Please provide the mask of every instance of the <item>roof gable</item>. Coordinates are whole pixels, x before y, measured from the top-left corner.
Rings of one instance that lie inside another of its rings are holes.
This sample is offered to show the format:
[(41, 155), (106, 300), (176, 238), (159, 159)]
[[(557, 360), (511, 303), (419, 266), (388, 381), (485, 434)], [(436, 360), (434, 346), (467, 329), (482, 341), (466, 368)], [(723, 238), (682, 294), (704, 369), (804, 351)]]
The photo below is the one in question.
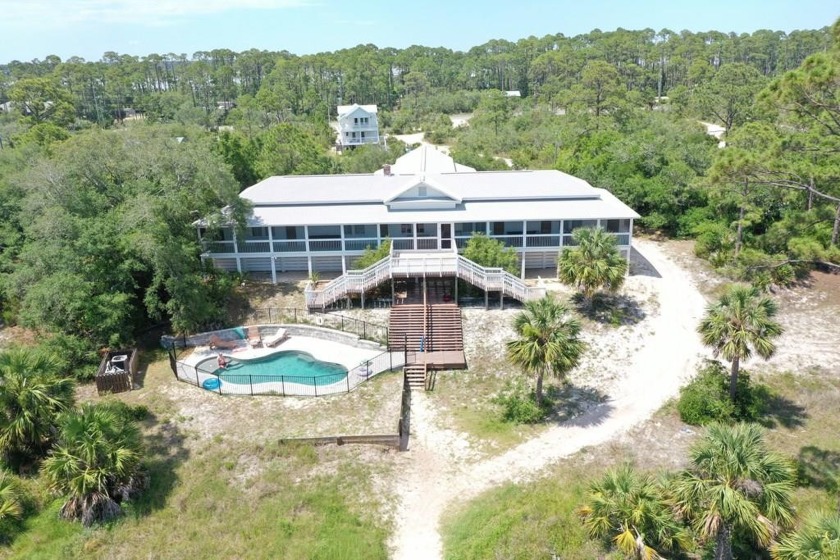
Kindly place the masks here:
[(365, 115), (376, 115), (377, 111), (376, 105), (361, 105), (356, 104), (348, 106), (338, 106), (337, 109), (339, 119), (347, 118), (357, 113), (361, 113)]
[(444, 187), (438, 182), (424, 176), (414, 177), (408, 182), (403, 184), (400, 188), (387, 198), (383, 202), (389, 205), (396, 202), (415, 202), (426, 200), (448, 201), (456, 204), (462, 202), (462, 197), (453, 194)]

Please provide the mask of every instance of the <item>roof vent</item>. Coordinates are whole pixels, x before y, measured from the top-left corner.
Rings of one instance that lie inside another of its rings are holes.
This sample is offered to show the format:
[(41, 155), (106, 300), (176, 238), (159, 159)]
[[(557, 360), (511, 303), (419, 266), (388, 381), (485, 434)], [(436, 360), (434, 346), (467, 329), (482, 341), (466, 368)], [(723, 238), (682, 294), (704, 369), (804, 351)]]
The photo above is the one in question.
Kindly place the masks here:
[(392, 176), (391, 169), (391, 165), (389, 164), (384, 164), (382, 168), (383, 170), (383, 174), (386, 176)]

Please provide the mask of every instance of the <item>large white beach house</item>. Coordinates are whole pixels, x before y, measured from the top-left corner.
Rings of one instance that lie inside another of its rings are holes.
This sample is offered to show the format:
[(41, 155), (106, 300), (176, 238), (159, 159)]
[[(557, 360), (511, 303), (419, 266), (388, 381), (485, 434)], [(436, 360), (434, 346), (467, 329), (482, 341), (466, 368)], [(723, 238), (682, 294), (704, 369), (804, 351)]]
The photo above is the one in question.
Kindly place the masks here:
[[(387, 278), (419, 276), (456, 276), (488, 290), (487, 271), (457, 254), (476, 231), (514, 248), (520, 257), (520, 278), (506, 273), (496, 280), (523, 285), (526, 269), (554, 268), (559, 251), (572, 244), (571, 234), (576, 228), (599, 226), (615, 235), (622, 255), (629, 257), (633, 221), (639, 215), (605, 189), (595, 188), (582, 179), (554, 170), (480, 172), (454, 162), (450, 157), (425, 144), (373, 174), (270, 177), (244, 190), (240, 195), (254, 204), (243, 239), (237, 237), (233, 228), (223, 228), (210, 238), (201, 221), (197, 223), (204, 250), (203, 256), (219, 268), (249, 273), (264, 273), (276, 283), (278, 272), (293, 271), (342, 274), (333, 284), (344, 282), (343, 294), (323, 296), (332, 302), (354, 290), (353, 281), (362, 293)], [(381, 271), (361, 279), (353, 264), (367, 247), (377, 247), (386, 237), (392, 240), (392, 254), (387, 271)], [(522, 299), (515, 289), (498, 288), (503, 294)]]

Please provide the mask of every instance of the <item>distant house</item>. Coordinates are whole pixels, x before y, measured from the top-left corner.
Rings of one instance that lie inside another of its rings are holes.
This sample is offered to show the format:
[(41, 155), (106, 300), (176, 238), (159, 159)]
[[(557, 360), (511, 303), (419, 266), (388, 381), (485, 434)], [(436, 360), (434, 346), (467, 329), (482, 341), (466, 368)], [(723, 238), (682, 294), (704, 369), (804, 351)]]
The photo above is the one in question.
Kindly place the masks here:
[(376, 105), (354, 105), (341, 105), (337, 107), (338, 115), (338, 144), (342, 146), (353, 146), (365, 144), (379, 144), (379, 134)]
[(510, 91), (505, 91), (504, 93), (506, 97), (514, 97), (518, 98), (522, 96), (519, 90), (508, 90)]
[(8, 101), (4, 103), (0, 103), (0, 113), (10, 113), (12, 110), (12, 101)]
[(216, 105), (216, 109), (220, 111), (229, 111), (237, 106), (234, 101), (218, 101)]

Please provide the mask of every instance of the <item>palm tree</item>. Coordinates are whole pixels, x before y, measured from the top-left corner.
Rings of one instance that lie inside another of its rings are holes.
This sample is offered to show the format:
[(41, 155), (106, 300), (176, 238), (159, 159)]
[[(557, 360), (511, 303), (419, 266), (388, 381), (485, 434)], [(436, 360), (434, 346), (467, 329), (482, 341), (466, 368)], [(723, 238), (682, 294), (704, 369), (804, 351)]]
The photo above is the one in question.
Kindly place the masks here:
[(785, 537), (771, 549), (772, 557), (776, 560), (826, 560), (840, 558), (840, 513), (823, 513), (811, 517), (801, 529)]
[(142, 449), (139, 430), (133, 422), (114, 408), (103, 404), (97, 405), (85, 404), (77, 411), (67, 413), (62, 416), (58, 442), (42, 465), (42, 472), (53, 491), (68, 497), (59, 514), (66, 519), (81, 520), (84, 526), (113, 518), (121, 513), (120, 502), (130, 497), (144, 485), (146, 480), (140, 468), (140, 461)]
[(661, 558), (659, 551), (677, 552), (691, 547), (691, 537), (686, 528), (677, 520), (674, 510), (670, 505), (666, 480), (654, 480), (651, 475), (637, 473), (628, 465), (617, 469), (609, 470), (602, 479), (591, 486), (589, 503), (580, 510), (585, 527), (591, 536), (597, 538), (610, 537), (625, 557), (635, 560), (652, 560)]
[(616, 292), (623, 284), (627, 268), (627, 262), (620, 254), (616, 246), (616, 237), (601, 228), (580, 228), (573, 231), (572, 238), (576, 246), (566, 249), (560, 253), (557, 266), (558, 278), (563, 282), (577, 287), (581, 292), (586, 303), (590, 302), (598, 289), (605, 289), (610, 292)]
[(572, 316), (567, 307), (548, 296), (525, 303), (524, 308), (514, 319), (514, 328), (519, 338), (507, 342), (508, 359), (514, 364), (535, 377), (535, 394), (537, 407), (542, 407), (542, 392), (543, 378), (546, 373), (562, 378), (578, 364), (586, 344), (578, 338), (581, 328), (580, 322)]
[(794, 486), (795, 470), (790, 461), (767, 450), (760, 427), (753, 424), (739, 424), (732, 426), (711, 423), (704, 438), (691, 450), (692, 466), (679, 475), (674, 487), (675, 497), (681, 513), (691, 520), (702, 539), (716, 539), (714, 560), (732, 560), (732, 535), (734, 530), (766, 548), (782, 527), (790, 525), (794, 515), (790, 499)]
[(12, 519), (19, 519), (23, 511), (22, 503), (23, 499), (23, 492), (17, 481), (8, 471), (0, 470), (0, 523)]
[(771, 298), (762, 295), (756, 287), (741, 285), (732, 285), (721, 297), (718, 302), (709, 306), (698, 328), (704, 344), (712, 348), (715, 357), (720, 356), (731, 362), (730, 397), (734, 403), (737, 395), (737, 383), (740, 361), (751, 357), (753, 351), (763, 358), (768, 359), (775, 353), (776, 347), (772, 340), (782, 334), (783, 328), (773, 319), (777, 311), (777, 306)]
[(16, 348), (0, 353), (0, 451), (12, 462), (20, 462), (44, 456), (54, 439), (57, 415), (73, 405), (73, 381), (57, 377), (58, 365), (54, 358), (43, 353), (25, 348)]

